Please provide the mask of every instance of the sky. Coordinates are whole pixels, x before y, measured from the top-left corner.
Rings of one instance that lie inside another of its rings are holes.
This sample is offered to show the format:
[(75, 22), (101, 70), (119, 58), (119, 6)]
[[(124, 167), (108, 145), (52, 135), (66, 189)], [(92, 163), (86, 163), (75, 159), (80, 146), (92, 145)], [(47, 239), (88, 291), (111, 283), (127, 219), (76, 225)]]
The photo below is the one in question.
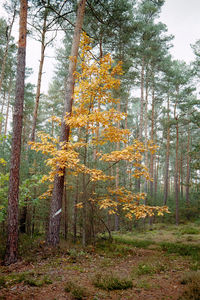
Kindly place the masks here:
[(180, 59), (185, 61), (188, 63), (194, 58), (192, 49), (191, 49), (190, 45), (195, 43), (200, 37), (200, 0), (165, 0), (165, 3), (163, 7), (161, 12), (160, 21), (166, 24), (168, 28), (168, 32), (176, 37), (173, 41), (174, 47), (170, 50), (175, 59)]
[[(200, 37), (200, 0), (165, 0), (160, 17), (160, 21), (166, 24), (168, 28), (168, 33), (172, 34), (176, 37), (172, 42), (174, 46), (170, 51), (174, 58), (186, 61), (188, 63), (194, 58), (192, 49), (191, 49), (190, 45), (195, 43)], [(37, 83), (37, 75), (39, 66), (40, 52), (40, 44), (32, 39), (28, 38), (27, 45), (27, 53), (26, 58), (27, 67), (33, 68), (33, 74), (29, 77), (29, 81), (30, 81), (36, 85)], [(53, 75), (55, 64), (55, 56), (54, 47), (48, 49), (45, 60), (43, 74), (42, 84), (41, 88), (42, 92), (47, 93), (49, 84)], [(13, 36), (15, 36), (17, 42), (18, 34), (18, 22), (16, 22), (13, 32)], [(0, 16), (6, 16), (1, 7), (3, 0), (0, 0)], [(59, 40), (58, 38), (54, 46), (59, 45)]]

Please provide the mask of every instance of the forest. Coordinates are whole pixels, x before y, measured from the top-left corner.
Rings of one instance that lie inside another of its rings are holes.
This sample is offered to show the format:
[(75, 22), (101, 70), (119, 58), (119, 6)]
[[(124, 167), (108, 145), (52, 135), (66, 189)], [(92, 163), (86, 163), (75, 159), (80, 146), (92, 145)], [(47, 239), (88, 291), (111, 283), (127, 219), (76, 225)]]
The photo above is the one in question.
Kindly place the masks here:
[[(11, 0), (3, 2), (5, 17), (0, 17), (0, 299), (149, 299), (200, 300), (200, 144), (199, 133), (200, 111), (199, 88), (200, 66), (200, 38), (192, 47), (194, 58), (190, 63), (172, 58), (170, 50), (173, 46), (174, 37), (159, 19), (165, 0)], [(27, 45), (32, 39), (38, 42), (40, 54), (39, 60), (34, 62), (37, 67), (37, 85), (31, 82), (32, 69), (26, 66)], [(48, 91), (44, 93), (42, 88), (47, 78), (43, 65), (48, 59), (49, 49), (53, 49), (56, 57), (53, 77), (49, 83)]]

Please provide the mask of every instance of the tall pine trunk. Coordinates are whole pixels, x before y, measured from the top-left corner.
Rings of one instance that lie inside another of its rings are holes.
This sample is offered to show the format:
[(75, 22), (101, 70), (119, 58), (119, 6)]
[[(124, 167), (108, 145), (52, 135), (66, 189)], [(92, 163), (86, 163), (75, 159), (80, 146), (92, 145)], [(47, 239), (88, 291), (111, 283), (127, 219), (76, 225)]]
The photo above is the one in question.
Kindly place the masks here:
[[(72, 105), (74, 89), (75, 79), (74, 73), (76, 69), (76, 64), (78, 53), (80, 38), (84, 16), (86, 0), (81, 0), (78, 5), (78, 9), (75, 28), (74, 33), (72, 45), (71, 54), (70, 56), (75, 58), (70, 60), (69, 65), (68, 77), (67, 81), (66, 96), (64, 108), (64, 114), (62, 119), (61, 130), (60, 142), (64, 142), (64, 143), (68, 142), (69, 138), (70, 129), (65, 122), (65, 118), (66, 114), (70, 115), (72, 111)], [(62, 201), (63, 196), (64, 180), (65, 172), (64, 168), (59, 170), (63, 173), (61, 176), (57, 174), (54, 178), (54, 185), (50, 207), (50, 213), (48, 230), (47, 235), (47, 244), (54, 246), (58, 245), (59, 241), (59, 236), (61, 215)]]
[(20, 0), (20, 16), (19, 33), (18, 56), (16, 82), (15, 102), (13, 118), (13, 127), (12, 146), (11, 150), (10, 171), (9, 187), (8, 200), (8, 232), (6, 253), (5, 260), (5, 264), (9, 264), (13, 263), (17, 261), (18, 247), (18, 206), (19, 184), (19, 172), (20, 166), (21, 146), (22, 124), (23, 113), (24, 91), (25, 67), (26, 45), (27, 23), (27, 11), (28, 5), (27, 0)]
[(187, 144), (187, 166), (186, 181), (186, 204), (189, 205), (190, 201), (189, 196), (190, 180), (190, 128), (188, 124), (188, 129)]
[(174, 109), (174, 118), (176, 121), (176, 142), (175, 159), (175, 165), (174, 182), (175, 194), (176, 212), (176, 225), (179, 225), (179, 184), (178, 179), (179, 165), (178, 160), (179, 142), (179, 130), (178, 117), (176, 113), (177, 104), (178, 100), (179, 92), (178, 86), (176, 89), (177, 93), (177, 97)]
[(167, 122), (168, 120), (167, 129), (167, 139), (166, 152), (165, 167), (165, 171), (164, 188), (164, 205), (168, 204), (167, 203), (169, 188), (169, 163), (170, 145), (170, 127), (169, 120), (170, 122), (169, 107), (170, 102), (169, 98), (169, 94), (167, 98)]

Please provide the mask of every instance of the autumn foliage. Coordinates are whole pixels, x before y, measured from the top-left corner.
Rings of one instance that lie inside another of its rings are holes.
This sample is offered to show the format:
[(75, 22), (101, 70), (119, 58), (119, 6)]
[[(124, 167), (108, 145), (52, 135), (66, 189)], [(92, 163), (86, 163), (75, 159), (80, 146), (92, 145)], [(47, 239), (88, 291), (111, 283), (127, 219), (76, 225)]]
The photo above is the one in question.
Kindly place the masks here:
[[(66, 168), (67, 172), (67, 176), (76, 176), (81, 173), (87, 177), (88, 181), (87, 187), (91, 183), (106, 182), (104, 193), (100, 195), (93, 191), (88, 199), (92, 203), (99, 206), (100, 209), (106, 209), (110, 215), (117, 213), (119, 209), (124, 212), (126, 217), (131, 219), (133, 215), (138, 219), (154, 215), (156, 212), (159, 216), (168, 211), (168, 207), (156, 207), (144, 205), (145, 193), (134, 193), (122, 186), (117, 189), (113, 188), (112, 182), (115, 178), (110, 171), (115, 164), (125, 161), (132, 167), (127, 170), (133, 179), (143, 177), (147, 180), (151, 180), (147, 167), (143, 163), (143, 157), (146, 151), (153, 153), (156, 151), (156, 147), (151, 140), (145, 145), (137, 139), (133, 140), (131, 144), (128, 144), (130, 133), (129, 129), (119, 128), (118, 123), (126, 118), (126, 114), (121, 112), (116, 109), (118, 101), (113, 95), (113, 90), (119, 89), (120, 85), (120, 81), (119, 77), (123, 75), (122, 66), (122, 62), (115, 63), (110, 54), (106, 54), (102, 59), (96, 60), (92, 52), (91, 41), (87, 35), (83, 33), (81, 41), (81, 50), (79, 67), (80, 71), (76, 73), (76, 83), (73, 104), (73, 110), (71, 115), (66, 115), (65, 121), (71, 130), (70, 139), (68, 143), (60, 143), (58, 139), (51, 136), (43, 132), (38, 135), (39, 142), (30, 143), (32, 148), (47, 155), (46, 163), (50, 168), (49, 174), (43, 177), (43, 181), (50, 181), (49, 190), (40, 197), (48, 196), (51, 192), (51, 184), (57, 171), (59, 165), (60, 175), (62, 175), (62, 169)], [(80, 154), (83, 149), (86, 151), (93, 151), (92, 159), (89, 163), (83, 160)], [(120, 143), (120, 150), (106, 152), (106, 149), (115, 149), (115, 143)], [(51, 120), (60, 124), (60, 120), (55, 116)], [(81, 201), (77, 206), (82, 207)]]

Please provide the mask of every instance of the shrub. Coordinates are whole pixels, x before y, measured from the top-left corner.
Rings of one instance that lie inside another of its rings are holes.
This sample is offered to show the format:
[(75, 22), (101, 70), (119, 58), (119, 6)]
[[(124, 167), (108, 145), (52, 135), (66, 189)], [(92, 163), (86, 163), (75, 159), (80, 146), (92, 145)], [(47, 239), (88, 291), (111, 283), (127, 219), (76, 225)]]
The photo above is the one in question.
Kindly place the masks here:
[(74, 299), (80, 300), (85, 299), (87, 299), (88, 295), (88, 294), (87, 290), (83, 287), (74, 283), (74, 282), (69, 281), (65, 286), (64, 291), (65, 289), (65, 292), (69, 293), (69, 292), (73, 295)]
[(120, 278), (111, 274), (97, 274), (94, 279), (93, 282), (94, 286), (104, 290), (122, 290), (130, 288), (134, 287), (133, 286), (133, 284), (131, 280), (130, 279)]

